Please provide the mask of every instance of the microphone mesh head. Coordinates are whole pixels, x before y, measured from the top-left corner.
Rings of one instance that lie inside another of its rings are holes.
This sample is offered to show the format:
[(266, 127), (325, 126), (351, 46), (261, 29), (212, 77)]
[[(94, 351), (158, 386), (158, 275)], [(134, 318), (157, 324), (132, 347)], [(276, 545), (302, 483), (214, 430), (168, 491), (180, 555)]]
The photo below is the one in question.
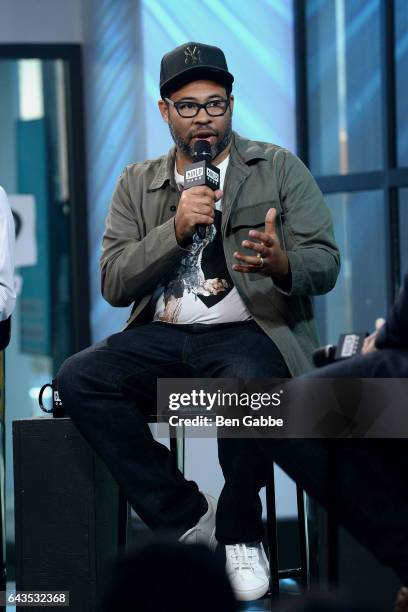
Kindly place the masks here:
[(199, 161), (201, 161), (207, 158), (212, 159), (211, 147), (210, 143), (206, 140), (197, 140), (194, 144), (193, 153), (193, 157)]

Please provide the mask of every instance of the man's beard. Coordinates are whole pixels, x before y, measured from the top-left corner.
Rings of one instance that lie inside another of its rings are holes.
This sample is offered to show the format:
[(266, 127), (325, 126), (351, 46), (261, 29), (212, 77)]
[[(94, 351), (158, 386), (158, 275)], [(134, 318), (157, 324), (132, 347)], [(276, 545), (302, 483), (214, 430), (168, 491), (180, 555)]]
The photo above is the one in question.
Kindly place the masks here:
[[(184, 140), (180, 135), (176, 133), (171, 121), (169, 120), (168, 124), (171, 135), (178, 149), (192, 160), (194, 153), (194, 147), (191, 143), (191, 139), (197, 134), (188, 135), (187, 140)], [(225, 128), (224, 133), (221, 139), (213, 145), (211, 145), (211, 151), (212, 159), (215, 159), (220, 153), (226, 149), (230, 142), (232, 137), (232, 127), (231, 114), (229, 120)], [(208, 130), (213, 135), (218, 138), (219, 134), (219, 130)], [(204, 129), (200, 130), (204, 132)]]

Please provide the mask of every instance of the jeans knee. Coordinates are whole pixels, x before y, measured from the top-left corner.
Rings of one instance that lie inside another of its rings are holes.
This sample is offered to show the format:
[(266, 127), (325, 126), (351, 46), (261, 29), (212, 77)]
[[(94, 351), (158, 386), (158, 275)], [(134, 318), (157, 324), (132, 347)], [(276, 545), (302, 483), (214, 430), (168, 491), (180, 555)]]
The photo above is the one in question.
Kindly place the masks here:
[(77, 366), (77, 355), (72, 355), (64, 361), (60, 367), (55, 379), (55, 384), (57, 388), (60, 395), (61, 396), (65, 394), (65, 389), (71, 387), (72, 379), (75, 375), (78, 370)]
[(89, 350), (87, 349), (71, 356), (64, 361), (59, 370), (56, 377), (56, 386), (63, 402), (68, 399), (68, 397), (83, 386), (81, 373), (83, 372), (84, 364), (89, 358)]
[(84, 396), (111, 381), (113, 368), (111, 364), (101, 357), (103, 345), (102, 342), (87, 348), (71, 356), (63, 362), (56, 377), (56, 386), (60, 394), (62, 400), (65, 408), (65, 402), (73, 403), (77, 404), (80, 397), (83, 403)]

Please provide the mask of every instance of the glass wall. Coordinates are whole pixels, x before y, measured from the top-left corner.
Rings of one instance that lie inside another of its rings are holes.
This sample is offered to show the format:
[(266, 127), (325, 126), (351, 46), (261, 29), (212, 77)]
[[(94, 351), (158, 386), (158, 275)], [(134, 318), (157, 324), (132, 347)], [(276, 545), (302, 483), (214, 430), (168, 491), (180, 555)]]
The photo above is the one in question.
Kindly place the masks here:
[(405, 0), (396, 0), (395, 5), (395, 35), (396, 39), (395, 52), (396, 67), (397, 117), (397, 142), (398, 164), (401, 166), (408, 166), (408, 107), (407, 103), (408, 89), (408, 2)]
[(408, 169), (408, 108), (406, 103), (408, 64), (408, 3), (403, 0), (300, 0), (296, 3), (298, 11), (298, 31), (305, 32), (306, 53), (298, 56), (298, 82), (303, 84), (302, 95), (306, 102), (298, 108), (300, 132), (298, 136), (304, 157), (322, 190), (333, 217), (335, 232), (341, 253), (342, 267), (336, 288), (328, 295), (315, 299), (322, 343), (336, 343), (340, 333), (352, 331), (363, 332), (372, 329), (375, 318), (386, 314), (394, 298), (404, 270), (408, 267), (407, 215)]
[(399, 235), (401, 263), (401, 281), (404, 274), (408, 272), (408, 188), (404, 188), (399, 191), (399, 227), (400, 231)]
[(307, 70), (310, 140), (309, 159), (311, 172), (318, 175), (331, 174), (342, 174), (380, 169), (382, 158), (381, 109), (380, 90), (380, 53), (379, 0), (322, 0), (307, 2)]
[[(77, 288), (86, 274), (78, 271), (77, 259), (78, 244), (71, 240), (76, 226), (86, 225), (85, 192), (82, 197), (80, 218), (76, 216), (79, 209), (75, 174), (80, 181), (80, 172), (74, 172), (78, 164), (84, 168), (83, 157), (84, 152), (78, 144), (83, 136), (69, 130), (73, 120), (73, 108), (81, 114), (77, 87), (70, 77), (71, 63), (62, 59), (39, 59), (35, 57), (7, 59), (7, 50), (0, 48), (0, 134), (0, 183), (8, 194), (14, 218), (16, 231), (16, 262), (15, 281), (18, 299), (12, 317), (12, 337), (6, 352), (6, 406), (5, 413), (6, 435), (6, 536), (8, 545), (7, 560), (10, 569), (13, 564), (14, 520), (12, 433), (12, 421), (45, 415), (38, 407), (38, 393), (41, 386), (52, 380), (62, 362), (71, 354), (80, 348), (78, 340), (84, 344), (88, 343), (88, 334), (78, 329), (77, 302), (87, 305), (86, 291), (79, 297)], [(83, 123), (79, 122), (75, 127), (78, 131)], [(66, 55), (74, 54), (71, 48)]]
[[(384, 226), (385, 208), (381, 191), (362, 191), (364, 192), (329, 194), (325, 199), (331, 211), (336, 232), (336, 238), (342, 257), (342, 265), (340, 275), (335, 288), (326, 296), (319, 296), (315, 300), (321, 337), (327, 342), (335, 344), (341, 333), (370, 331), (376, 318), (385, 314), (387, 310), (386, 253), (386, 239), (383, 230)], [(377, 245), (375, 249), (371, 249), (373, 244)]]

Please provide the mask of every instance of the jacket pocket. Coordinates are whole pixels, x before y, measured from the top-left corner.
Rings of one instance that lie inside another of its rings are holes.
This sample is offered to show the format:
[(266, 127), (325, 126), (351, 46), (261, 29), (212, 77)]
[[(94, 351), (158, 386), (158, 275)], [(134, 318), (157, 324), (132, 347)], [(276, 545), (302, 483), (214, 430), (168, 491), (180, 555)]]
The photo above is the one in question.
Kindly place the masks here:
[(234, 210), (231, 214), (230, 219), (230, 223), (232, 231), (235, 231), (241, 228), (247, 227), (250, 228), (255, 228), (264, 227), (266, 214), (270, 207), (271, 208), (276, 207), (276, 203), (269, 201), (264, 201)]
[(253, 229), (260, 231), (264, 231), (265, 223), (265, 219), (267, 212), (270, 208), (276, 208), (278, 212), (276, 219), (276, 229), (282, 250), (289, 250), (291, 242), (287, 234), (286, 228), (285, 215), (280, 211), (281, 207), (274, 201), (265, 201), (236, 210), (231, 215), (230, 220), (231, 232), (234, 233), (244, 228)]

